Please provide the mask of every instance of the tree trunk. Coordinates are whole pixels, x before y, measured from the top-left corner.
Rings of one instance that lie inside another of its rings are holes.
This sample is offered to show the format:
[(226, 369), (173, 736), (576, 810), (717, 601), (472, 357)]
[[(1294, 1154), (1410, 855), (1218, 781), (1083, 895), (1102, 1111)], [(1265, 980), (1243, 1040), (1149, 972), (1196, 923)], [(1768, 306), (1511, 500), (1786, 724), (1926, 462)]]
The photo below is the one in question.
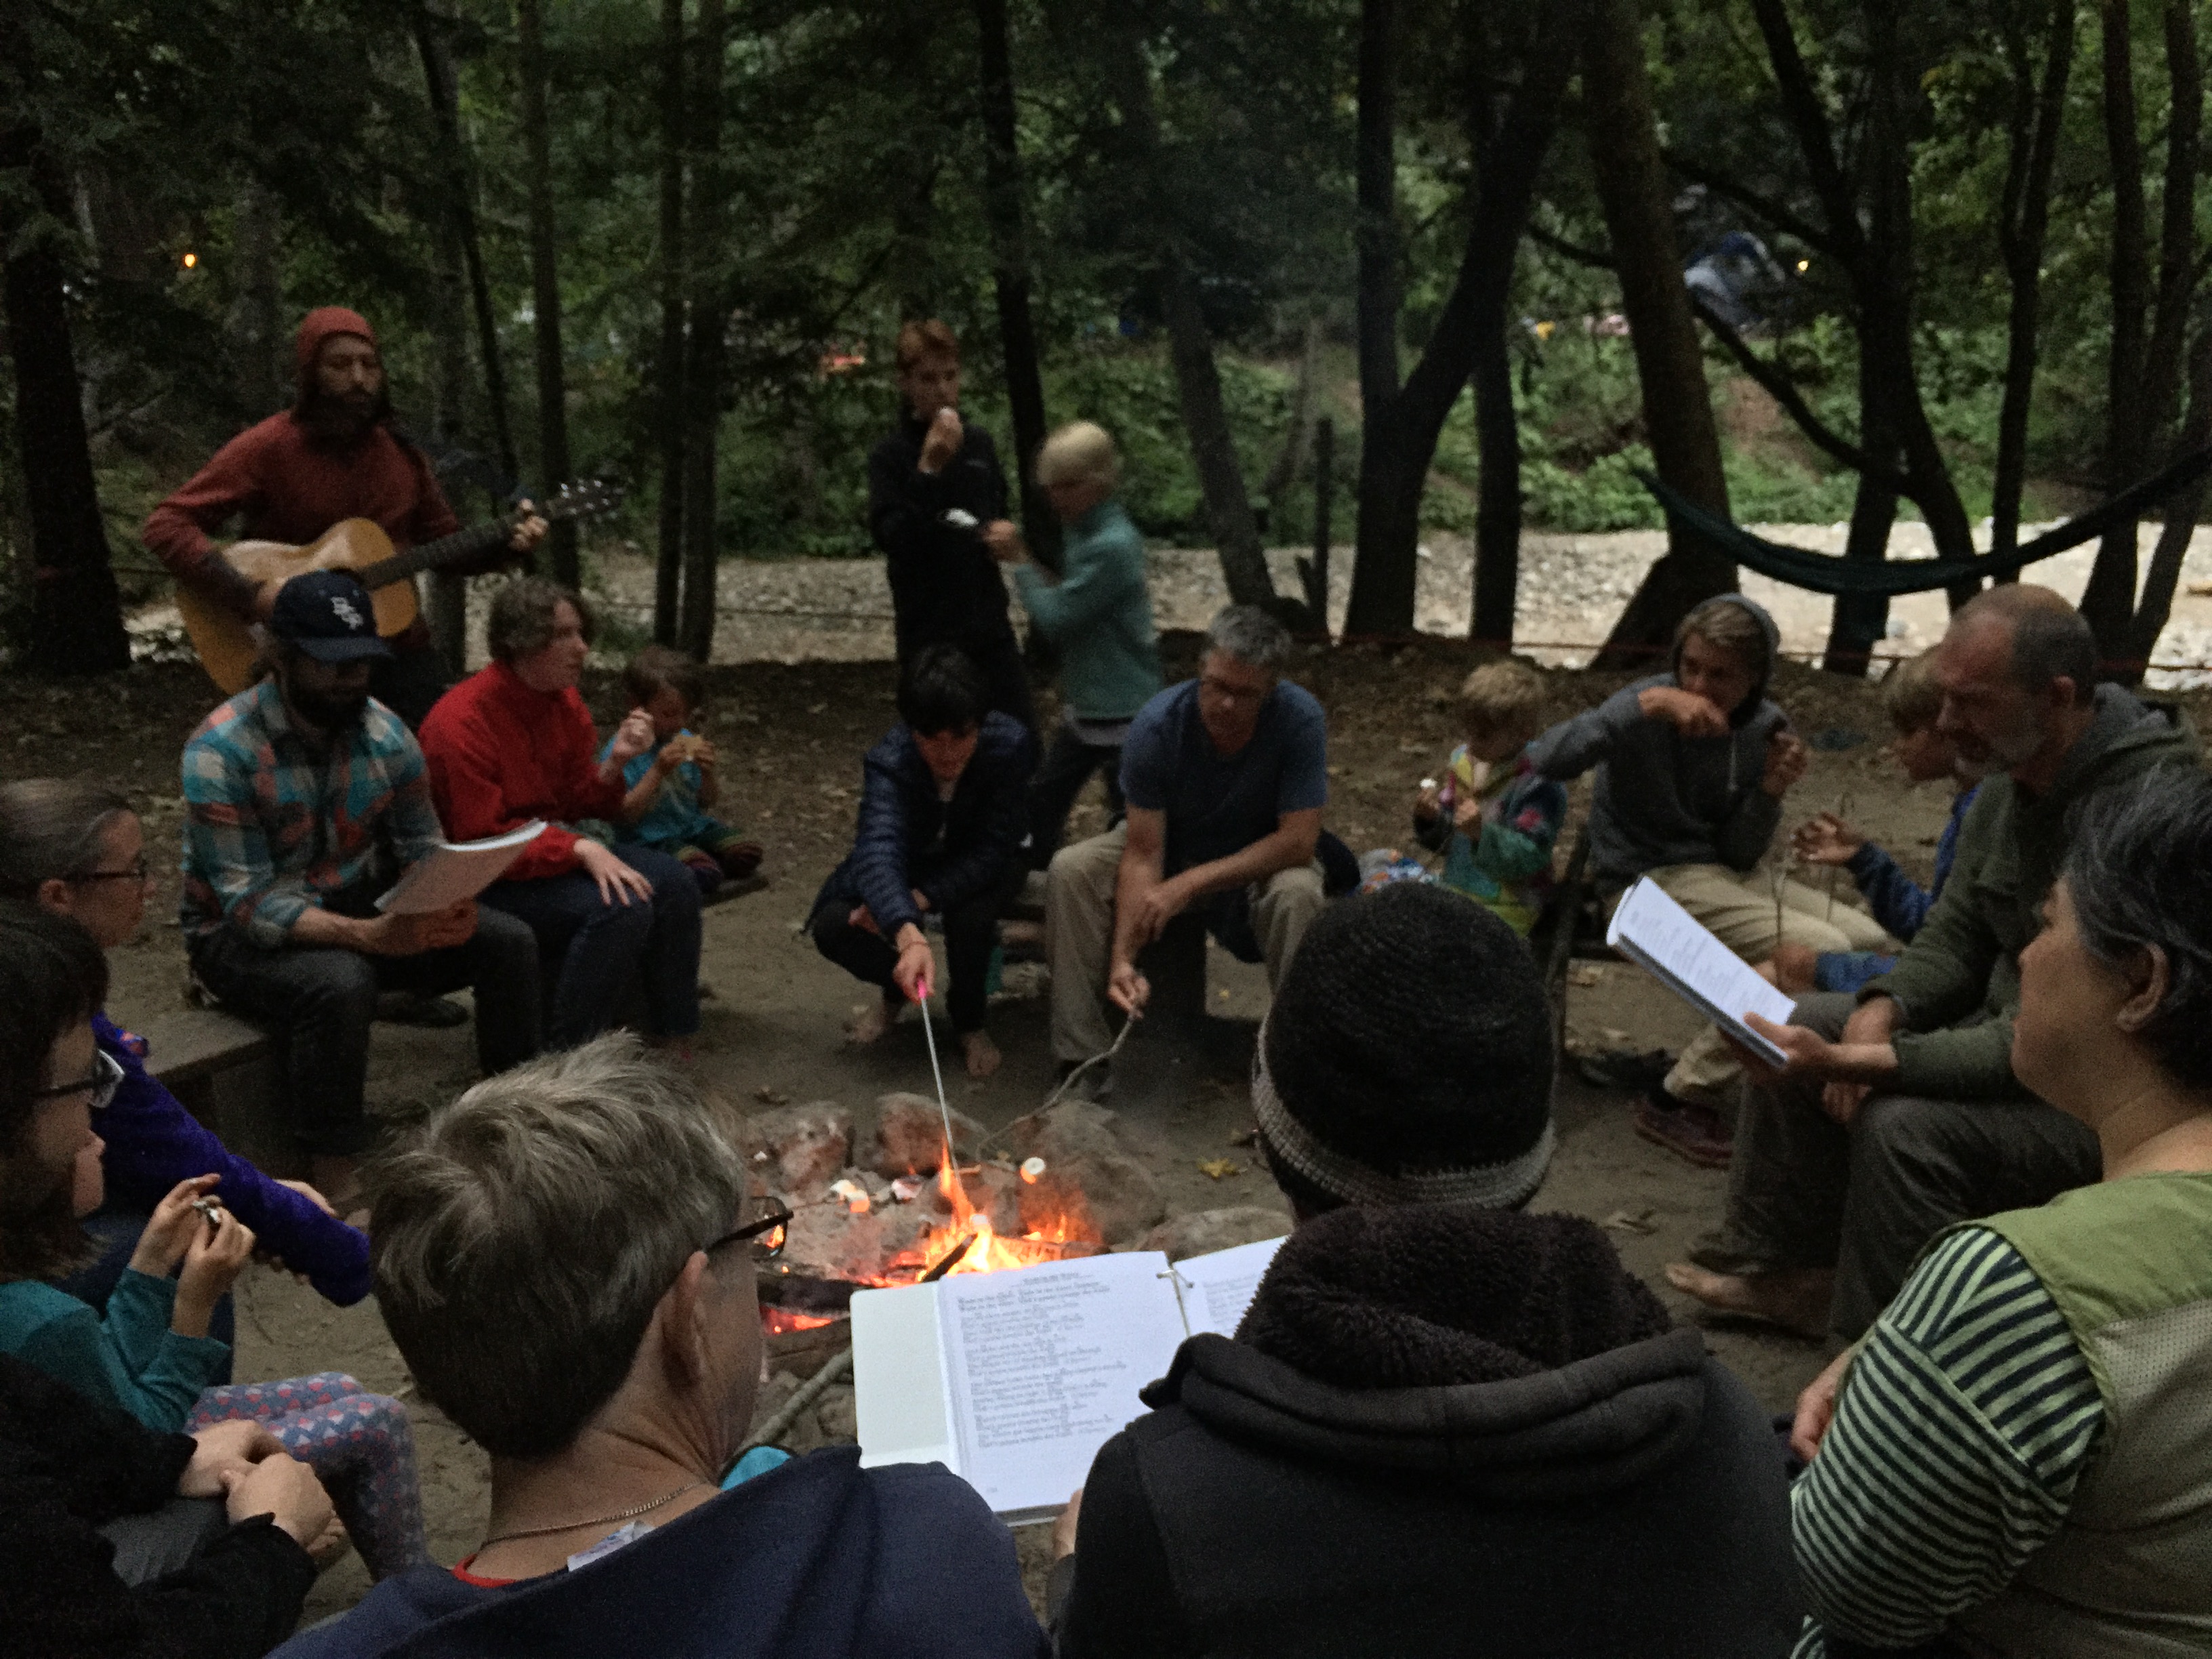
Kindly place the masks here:
[[(550, 489), (568, 478), (570, 471), (557, 258), (558, 234), (554, 206), (548, 112), (547, 66), (542, 30), (541, 0), (516, 0), (532, 280), (541, 489)], [(554, 526), (546, 541), (553, 580), (574, 588), (580, 578), (575, 524), (569, 520)]]
[(1517, 609), (1518, 553), (1523, 519), (1520, 447), (1506, 329), (1486, 329), (1477, 341), (1473, 380), (1480, 467), (1470, 632), (1472, 641), (1510, 650), (1513, 643)]
[[(2165, 520), (2147, 572), (2127, 653), (2113, 678), (2127, 684), (2139, 684), (2170, 616), (2183, 565), (2208, 494), (2206, 481), (2201, 480), (2165, 503)], [(2176, 447), (2178, 453), (2187, 453), (2212, 441), (2212, 317), (2203, 317), (2188, 359), (2188, 407)]]
[[(1698, 337), (1688, 304), (1671, 208), (1673, 193), (1659, 150), (1638, 0), (1598, 0), (1583, 53), (1584, 110), (1593, 172), (1621, 286), (1655, 467), (1660, 477), (1696, 503), (1724, 516), (1730, 511), (1727, 485)], [(1734, 589), (1737, 573), (1729, 556), (1692, 532), (1673, 528), (1668, 554), (1651, 568), (1615, 625), (1597, 663), (1610, 667), (1643, 666), (1671, 637), (1680, 617), (1703, 599)]]
[(653, 630), (655, 642), (672, 647), (678, 639), (684, 553), (685, 474), (685, 313), (686, 258), (684, 235), (685, 82), (684, 0), (661, 0), (659, 47), (659, 153), (658, 254), (660, 325), (654, 404), (659, 465), (659, 501)]
[(728, 179), (721, 153), (724, 60), (727, 16), (725, 0), (699, 0), (696, 54), (688, 100), (692, 142), (691, 282), (685, 388), (684, 573), (678, 636), (680, 647), (702, 664), (710, 659), (715, 624), (719, 544), (718, 448), (728, 304), (725, 296), (726, 229)]
[(1270, 578), (1224, 404), (1210, 334), (1179, 240), (1164, 173), (1157, 115), (1147, 69), (1133, 27), (1116, 18), (1106, 21), (1103, 41), (1107, 72), (1142, 175), (1154, 274), (1161, 295), (1182, 418), (1218, 554), (1232, 602), (1283, 608)]
[(438, 133), (446, 179), (446, 195), (468, 286), (485, 384), (487, 410), (501, 474), (511, 487), (519, 472), (503, 360), (475, 210), (473, 173), (459, 124), (456, 76), (439, 30), (445, 21), (419, 3), (410, 8), (410, 21), (425, 76), (428, 97)]
[[(25, 659), (34, 672), (52, 676), (103, 672), (128, 666), (130, 653), (96, 487), (72, 341), (64, 265), (53, 237), (69, 217), (70, 203), (59, 171), (40, 151), (37, 131), (20, 127), (0, 137), (0, 170), (25, 170), (51, 223), (34, 227), (20, 222), (9, 196), (0, 193), (0, 250), (5, 250), (4, 289), (8, 337), (15, 379), (14, 417), (29, 528), (31, 613)], [(0, 27), (0, 40), (27, 56), (12, 27)]]
[(234, 217), (239, 280), (228, 320), (235, 358), (234, 388), (239, 404), (249, 420), (258, 421), (288, 406), (293, 393), (289, 355), (283, 336), (280, 269), (281, 215), (274, 195), (256, 179), (242, 185), (235, 199)]
[[(1462, 260), (1430, 338), (1396, 395), (1364, 410), (1357, 560), (1345, 630), (1346, 635), (1403, 634), (1412, 627), (1421, 493), (1443, 422), (1474, 371), (1486, 339), (1504, 337), (1513, 273), (1540, 167), (1556, 131), (1560, 104), (1574, 64), (1576, 39), (1586, 25), (1583, 0), (1565, 0), (1544, 9), (1528, 47), (1521, 79), (1482, 154)], [(1385, 340), (1395, 352), (1395, 316), (1386, 336), (1381, 325), (1382, 306), (1395, 304), (1395, 274), (1378, 304), (1372, 266), (1363, 286), (1363, 402), (1371, 374), (1381, 379)], [(1385, 42), (1363, 48), (1363, 69), (1382, 67), (1389, 55)]]
[(1992, 483), (1990, 552), (2009, 552), (2017, 544), (2026, 465), (2027, 428), (2038, 362), (2041, 269), (2046, 240), (2051, 193), (2073, 56), (2076, 0), (2051, 0), (2047, 32), (2046, 59), (2039, 89), (2025, 31), (2008, 27), (2007, 46), (2016, 86), (2007, 176), (2000, 204), (1998, 237), (2010, 290), (2006, 365)]
[[(2130, 7), (2116, 0), (2106, 0), (2100, 8), (2104, 120), (2112, 199), (2108, 282), (2111, 321), (2107, 367), (2108, 421), (2105, 486), (2109, 491), (2122, 489), (2139, 471), (2147, 449), (2143, 402), (2143, 357), (2150, 288), (2143, 168), (2133, 74)], [(2132, 520), (2111, 527), (2103, 537), (2079, 608), (2096, 635), (2102, 655), (2120, 657), (2132, 617), (2137, 568), (2136, 523)]]
[(1397, 41), (1396, 0), (1362, 0), (1357, 74), (1356, 205), (1357, 292), (1355, 318), (1362, 418), (1355, 558), (1346, 625), (1346, 635), (1411, 632), (1416, 614), (1419, 507), (1426, 465), (1414, 466), (1392, 414), (1401, 388), (1398, 338), (1401, 301), (1395, 145)]
[(993, 246), (994, 287), (1006, 380), (1012, 419), (1017, 479), (1026, 541), (1041, 562), (1057, 571), (1060, 563), (1060, 522), (1032, 474), (1036, 458), (1047, 433), (1039, 352), (1030, 309), (1030, 277), (1006, 0), (973, 0), (979, 39), (981, 107), (985, 140), (986, 208)]

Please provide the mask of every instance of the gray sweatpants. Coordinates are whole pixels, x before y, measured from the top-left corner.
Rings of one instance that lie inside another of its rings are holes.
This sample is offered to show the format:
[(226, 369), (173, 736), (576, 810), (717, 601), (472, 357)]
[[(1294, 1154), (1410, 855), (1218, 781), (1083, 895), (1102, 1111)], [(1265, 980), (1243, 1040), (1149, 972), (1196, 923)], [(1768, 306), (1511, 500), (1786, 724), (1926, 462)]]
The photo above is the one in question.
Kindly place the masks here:
[[(1898, 1291), (1921, 1251), (1937, 1231), (1955, 1221), (2045, 1204), (2059, 1193), (2100, 1178), (2100, 1144), (2087, 1126), (2033, 1097), (1972, 1101), (1937, 1100), (1893, 1093), (1870, 1096), (1845, 1127), (1822, 1111), (1818, 1083), (1792, 1083), (1772, 1088), (1745, 1085), (1735, 1140), (1725, 1227), (1699, 1242), (1692, 1258), (1716, 1272), (1835, 1267), (1837, 1276), (1829, 1330), (1838, 1344), (1856, 1340)], [(1837, 1039), (1856, 1000), (1848, 994), (1817, 994), (1799, 1000), (1792, 1022)]]

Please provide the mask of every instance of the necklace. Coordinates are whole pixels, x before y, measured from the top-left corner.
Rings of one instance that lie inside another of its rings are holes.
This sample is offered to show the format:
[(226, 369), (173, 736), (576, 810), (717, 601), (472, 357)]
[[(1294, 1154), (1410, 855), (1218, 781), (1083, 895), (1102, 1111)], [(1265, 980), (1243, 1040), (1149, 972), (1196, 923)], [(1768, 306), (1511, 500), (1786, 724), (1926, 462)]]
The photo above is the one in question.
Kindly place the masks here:
[(497, 1543), (557, 1534), (629, 1520), (659, 1509), (692, 1490), (703, 1486), (706, 1483), (694, 1480), (655, 1499), (600, 1516), (577, 1522), (520, 1529), (486, 1538), (479, 1547), (478, 1553)]

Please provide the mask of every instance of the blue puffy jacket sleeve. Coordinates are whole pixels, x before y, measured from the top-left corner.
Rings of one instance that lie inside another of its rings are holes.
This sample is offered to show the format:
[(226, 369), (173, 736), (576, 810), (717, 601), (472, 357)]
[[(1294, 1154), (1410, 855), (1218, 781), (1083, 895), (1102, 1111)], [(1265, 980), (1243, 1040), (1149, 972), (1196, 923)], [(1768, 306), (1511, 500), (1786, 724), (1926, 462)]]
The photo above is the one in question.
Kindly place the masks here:
[(366, 1235), (325, 1212), (303, 1195), (279, 1183), (229, 1150), (146, 1070), (144, 1042), (118, 1029), (103, 1012), (94, 1020), (97, 1045), (122, 1067), (124, 1079), (99, 1125), (106, 1146), (103, 1163), (109, 1202), (149, 1212), (182, 1180), (212, 1173), (222, 1176), (218, 1196), (256, 1234), (259, 1244), (295, 1272), (306, 1274), (317, 1291), (338, 1306), (352, 1305), (372, 1288)]

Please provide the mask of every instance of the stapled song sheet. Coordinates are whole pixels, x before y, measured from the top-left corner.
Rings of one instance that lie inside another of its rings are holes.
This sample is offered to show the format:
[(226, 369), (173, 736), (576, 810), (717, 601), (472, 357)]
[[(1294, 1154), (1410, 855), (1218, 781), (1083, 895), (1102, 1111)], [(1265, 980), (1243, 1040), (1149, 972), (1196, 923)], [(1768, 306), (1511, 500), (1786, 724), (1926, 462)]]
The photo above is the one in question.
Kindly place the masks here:
[(852, 1305), (857, 1411), (863, 1466), (937, 1460), (963, 1476), (1010, 1522), (1051, 1519), (1085, 1479), (1099, 1446), (1144, 1410), (1138, 1390), (1165, 1372), (1180, 1342), (1200, 1331), (1233, 1332), (1279, 1239), (1170, 1264), (1157, 1251), (1112, 1254), (854, 1295)]
[(1786, 1058), (1778, 1048), (1745, 1024), (1743, 1015), (1753, 1012), (1777, 1024), (1788, 1024), (1795, 1007), (1792, 999), (1760, 976), (1646, 876), (1632, 886), (1616, 908), (1607, 933), (1607, 943), (1643, 967), (1741, 1044), (1778, 1065)]
[(543, 819), (535, 821), (501, 836), (467, 842), (444, 842), (409, 868), (396, 884), (378, 900), (378, 908), (391, 914), (429, 914), (474, 897), (501, 876), (547, 826)]

